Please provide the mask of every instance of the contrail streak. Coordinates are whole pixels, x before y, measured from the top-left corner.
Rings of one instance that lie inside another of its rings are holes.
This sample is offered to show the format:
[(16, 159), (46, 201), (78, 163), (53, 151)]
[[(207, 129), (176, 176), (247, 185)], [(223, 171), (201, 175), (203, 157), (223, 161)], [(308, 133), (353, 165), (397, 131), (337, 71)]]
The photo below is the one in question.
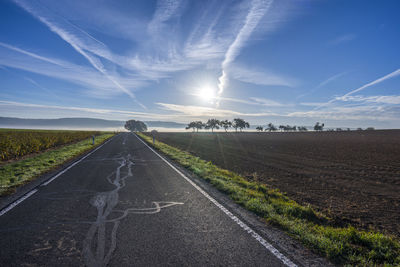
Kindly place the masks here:
[(397, 76), (400, 75), (400, 69), (398, 69), (386, 75), (373, 81), (362, 86), (349, 92), (344, 95), (340, 97), (336, 97), (327, 102), (322, 104), (318, 106), (313, 109), (314, 110), (318, 109), (327, 105), (334, 102), (339, 99), (344, 98), (353, 94), (361, 91), (367, 88), (382, 82), (386, 80)]
[[(226, 69), (230, 63), (234, 61), (239, 54), (241, 49), (245, 44), (254, 30), (270, 7), (273, 1), (271, 0), (253, 0), (251, 6), (249, 13), (247, 14), (245, 22), (232, 44), (229, 47), (225, 55), (224, 61), (222, 63), (222, 73), (218, 80), (218, 96), (221, 96), (227, 84), (228, 80)], [(218, 100), (217, 106), (219, 102)]]
[[(44, 24), (53, 32), (59, 36), (76, 50), (80, 54), (87, 59), (90, 64), (98, 71), (102, 74), (108, 79), (120, 90), (126, 94), (132, 99), (139, 105), (146, 110), (146, 107), (138, 101), (133, 93), (118, 82), (115, 78), (110, 75), (104, 67), (100, 60), (94, 56), (90, 55), (88, 52), (95, 54), (92, 50), (90, 46), (84, 44), (79, 38), (79, 37), (61, 28), (57, 23), (53, 23), (50, 19), (40, 14), (41, 12), (36, 10), (27, 4), (23, 1), (19, 0), (14, 0), (17, 4)], [(65, 20), (69, 25), (78, 30), (86, 36), (90, 36), (88, 37), (97, 44), (93, 49), (98, 50), (98, 44), (104, 47), (104, 44), (93, 37), (75, 25), (72, 24)], [(109, 59), (110, 58), (104, 54), (108, 53), (99, 53), (104, 57)], [(89, 51), (85, 53), (84, 49)]]

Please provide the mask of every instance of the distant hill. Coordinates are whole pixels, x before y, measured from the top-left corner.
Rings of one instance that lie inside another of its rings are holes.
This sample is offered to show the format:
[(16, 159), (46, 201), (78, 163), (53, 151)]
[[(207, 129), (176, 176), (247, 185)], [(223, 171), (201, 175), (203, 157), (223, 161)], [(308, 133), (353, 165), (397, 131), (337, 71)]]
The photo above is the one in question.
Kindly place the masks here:
[[(70, 118), (48, 119), (24, 119), (20, 118), (0, 117), (0, 128), (32, 128), (47, 129), (45, 128), (54, 129), (112, 129), (123, 128), (126, 121), (110, 120), (99, 119), (91, 118)], [(144, 121), (148, 127), (157, 128), (155, 127), (168, 128), (184, 128), (186, 124), (174, 122), (160, 121)]]

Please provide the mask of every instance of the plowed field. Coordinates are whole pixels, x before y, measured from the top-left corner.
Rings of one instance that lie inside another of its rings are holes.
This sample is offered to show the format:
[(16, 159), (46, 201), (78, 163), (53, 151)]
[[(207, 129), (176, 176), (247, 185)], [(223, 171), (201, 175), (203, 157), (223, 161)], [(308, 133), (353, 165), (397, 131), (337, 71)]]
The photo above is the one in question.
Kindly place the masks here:
[(251, 180), (257, 180), (279, 189), (301, 204), (310, 204), (318, 210), (335, 218), (341, 223), (345, 224), (349, 223), (365, 229), (373, 228), (400, 237), (400, 130), (377, 130), (373, 131), (284, 133), (158, 133), (158, 140), (180, 148), (222, 167), (239, 173)]

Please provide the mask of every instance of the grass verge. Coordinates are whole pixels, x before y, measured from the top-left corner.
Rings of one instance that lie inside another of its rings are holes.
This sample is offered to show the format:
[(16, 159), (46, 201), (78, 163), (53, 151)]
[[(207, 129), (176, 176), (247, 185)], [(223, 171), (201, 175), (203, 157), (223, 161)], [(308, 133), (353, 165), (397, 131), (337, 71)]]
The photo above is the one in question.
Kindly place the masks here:
[(33, 157), (7, 164), (0, 166), (0, 196), (6, 195), (14, 192), (17, 187), (26, 183), (54, 169), (64, 163), (98, 146), (114, 135), (111, 133), (105, 133), (96, 137), (94, 146), (92, 144), (92, 140), (87, 139), (61, 148), (45, 152)]
[(151, 137), (141, 133), (137, 134), (149, 144), (170, 157), (181, 165), (207, 181), (221, 191), (229, 195), (232, 200), (249, 210), (266, 219), (268, 223), (279, 227), (318, 253), (326, 257), (336, 264), (355, 266), (400, 266), (400, 244), (397, 239), (377, 232), (370, 232), (358, 230), (353, 227), (339, 227), (334, 225), (329, 217), (315, 211), (311, 207), (300, 205), (275, 189), (271, 188), (264, 184), (249, 181), (235, 173), (218, 167), (189, 153), (160, 142), (153, 145)]

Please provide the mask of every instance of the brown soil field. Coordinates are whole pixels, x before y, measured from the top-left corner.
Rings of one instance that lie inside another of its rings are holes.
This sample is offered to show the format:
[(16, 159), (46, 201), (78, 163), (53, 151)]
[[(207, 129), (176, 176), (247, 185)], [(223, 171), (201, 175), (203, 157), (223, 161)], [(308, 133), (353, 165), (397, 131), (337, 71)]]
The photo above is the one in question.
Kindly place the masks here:
[(400, 130), (377, 130), (373, 131), (326, 132), (250, 133), (159, 133), (156, 139), (189, 152), (201, 158), (212, 162), (220, 167), (234, 171), (246, 177), (250, 180), (255, 180), (279, 189), (293, 199), (302, 204), (309, 204), (314, 208), (332, 217), (339, 223), (344, 225), (351, 224), (359, 228), (367, 229), (374, 229), (400, 238)]

